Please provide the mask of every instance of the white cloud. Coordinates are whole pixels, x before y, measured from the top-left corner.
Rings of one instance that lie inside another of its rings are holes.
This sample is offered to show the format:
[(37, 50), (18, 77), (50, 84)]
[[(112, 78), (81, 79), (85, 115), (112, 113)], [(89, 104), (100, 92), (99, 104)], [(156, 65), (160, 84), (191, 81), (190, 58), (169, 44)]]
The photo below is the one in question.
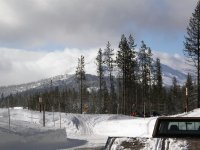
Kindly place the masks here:
[(169, 66), (170, 67), (171, 67), (176, 70), (178, 70), (182, 72), (185, 72), (186, 74), (191, 71), (191, 69), (193, 70), (194, 69), (191, 65), (190, 66), (187, 62), (184, 56), (180, 55), (181, 54), (176, 54), (172, 55), (167, 53), (163, 53), (158, 51), (153, 51), (153, 55), (154, 53), (153, 57), (155, 58), (159, 58), (161, 62), (162, 63)]
[(88, 50), (70, 49), (66, 49), (62, 51), (42, 52), (28, 51), (15, 49), (1, 48), (0, 49), (0, 54), (1, 58), (0, 65), (0, 85), (5, 85), (16, 84), (34, 81), (41, 79), (58, 75), (68, 73), (66, 74), (71, 74), (75, 73), (75, 70), (77, 65), (78, 59), (81, 55), (85, 55), (85, 64), (86, 72), (88, 73), (95, 74), (95, 65), (94, 63), (97, 51), (98, 50)]
[[(96, 69), (95, 60), (97, 53), (98, 49), (83, 50), (77, 49), (71, 49), (67, 48), (61, 51), (42, 52), (40, 51), (29, 51), (16, 49), (0, 48), (0, 57), (1, 55), (0, 64), (0, 85), (7, 85), (24, 83), (34, 81), (45, 78), (51, 77), (62, 74), (74, 74), (78, 63), (78, 59), (82, 54), (85, 58), (85, 67), (86, 73), (92, 74), (96, 74)], [(175, 69), (182, 71), (188, 72), (188, 70), (192, 66), (186, 65), (184, 57), (178, 54), (172, 55), (166, 53), (162, 53), (157, 51), (153, 51), (153, 58), (160, 58), (161, 63), (165, 64)]]

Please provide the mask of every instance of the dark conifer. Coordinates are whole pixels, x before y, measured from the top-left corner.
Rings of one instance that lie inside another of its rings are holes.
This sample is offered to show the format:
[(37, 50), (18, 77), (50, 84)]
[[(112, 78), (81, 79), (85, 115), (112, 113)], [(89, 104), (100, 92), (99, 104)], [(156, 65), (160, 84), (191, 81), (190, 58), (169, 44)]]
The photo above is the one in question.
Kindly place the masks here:
[(143, 40), (141, 43), (141, 46), (138, 53), (138, 61), (139, 65), (140, 77), (142, 92), (142, 102), (143, 104), (147, 104), (149, 110), (147, 111), (152, 111), (150, 110), (151, 102), (150, 98), (151, 99), (150, 95), (151, 91), (152, 77), (153, 76), (152, 73), (153, 72), (152, 65), (152, 60), (153, 62), (151, 50), (149, 47), (148, 48), (144, 42)]
[(119, 51), (118, 51), (116, 60), (118, 68), (120, 69), (120, 75), (122, 79), (122, 104), (123, 113), (126, 114), (130, 114), (132, 111), (132, 106), (134, 102), (133, 99), (132, 95), (134, 90), (135, 74), (135, 68), (136, 64), (135, 55), (135, 50), (134, 52), (135, 46), (134, 39), (130, 34), (128, 42), (126, 38), (124, 35), (122, 35), (121, 40), (119, 44)]
[(190, 18), (188, 27), (187, 28), (187, 36), (185, 36), (185, 40), (184, 44), (185, 46), (184, 53), (187, 58), (189, 58), (189, 61), (193, 61), (194, 64), (197, 70), (197, 85), (198, 91), (197, 98), (198, 100), (197, 107), (200, 108), (200, 0), (199, 2), (198, 0), (197, 5), (195, 9), (193, 14), (192, 12), (192, 17)]
[(80, 112), (82, 115), (83, 109), (82, 111), (83, 107), (83, 90), (84, 86), (83, 83), (85, 79), (86, 81), (85, 72), (85, 67), (84, 56), (80, 56), (82, 57), (78, 59), (78, 65), (76, 69), (76, 78), (79, 84), (80, 92)]
[(103, 53), (103, 62), (105, 65), (106, 70), (108, 73), (109, 77), (110, 89), (109, 87), (110, 91), (110, 96), (108, 104), (108, 106), (107, 106), (110, 113), (113, 113), (113, 109), (114, 97), (115, 93), (114, 80), (113, 74), (114, 60), (113, 58), (114, 54), (114, 49), (111, 48), (111, 45), (109, 41), (106, 45), (106, 47)]
[(103, 50), (99, 49), (96, 59), (97, 70), (97, 74), (99, 79), (99, 89), (98, 94), (99, 92), (98, 107), (100, 112), (102, 112), (101, 108), (102, 109), (103, 100), (102, 98), (103, 92), (102, 88), (103, 89), (104, 78), (104, 74), (103, 61), (103, 56), (102, 51)]

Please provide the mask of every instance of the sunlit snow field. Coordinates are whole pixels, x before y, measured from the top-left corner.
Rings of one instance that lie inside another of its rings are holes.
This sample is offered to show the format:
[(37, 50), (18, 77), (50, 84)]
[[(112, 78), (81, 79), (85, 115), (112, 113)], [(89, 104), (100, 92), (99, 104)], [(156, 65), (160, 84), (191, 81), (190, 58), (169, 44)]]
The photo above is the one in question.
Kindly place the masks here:
[[(11, 119), (10, 120), (10, 130), (9, 128), (8, 109), (0, 109), (0, 149), (7, 150), (5, 149), (18, 150), (33, 150), (37, 149), (39, 150), (72, 149), (87, 148), (104, 147), (107, 140), (108, 136), (121, 137), (147, 137), (146, 145), (144, 149), (155, 149), (158, 144), (159, 140), (151, 138), (156, 118), (157, 117), (143, 118), (138, 118), (129, 116), (119, 115), (111, 115), (107, 114), (103, 115), (77, 114), (63, 113), (55, 112), (54, 114), (51, 112), (46, 112), (45, 117), (45, 127), (43, 127), (43, 114), (37, 111), (31, 111), (26, 109), (16, 108), (10, 108)], [(184, 141), (175, 141), (170, 143), (171, 149), (187, 149), (187, 143)], [(177, 116), (200, 116), (200, 110), (197, 109), (187, 114), (180, 114)]]

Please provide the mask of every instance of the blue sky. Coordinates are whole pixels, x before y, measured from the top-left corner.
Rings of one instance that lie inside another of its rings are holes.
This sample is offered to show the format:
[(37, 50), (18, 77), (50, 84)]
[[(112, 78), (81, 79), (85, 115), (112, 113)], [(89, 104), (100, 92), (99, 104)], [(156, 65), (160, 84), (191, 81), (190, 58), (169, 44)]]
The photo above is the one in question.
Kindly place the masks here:
[[(41, 79), (59, 74), (72, 72), (69, 68), (73, 68), (79, 55), (90, 53), (95, 56), (99, 48), (104, 49), (106, 42), (110, 41), (112, 46), (117, 49), (120, 38), (122, 34), (128, 35), (133, 34), (136, 40), (136, 44), (140, 47), (140, 42), (143, 40), (156, 53), (174, 56), (178, 55), (183, 56), (183, 45), (184, 37), (189, 20), (196, 6), (198, 0), (58, 0), (0, 0), (0, 75), (3, 79), (0, 79), (0, 85), (16, 84)], [(52, 62), (63, 67), (58, 71), (59, 66), (52, 65)], [(73, 61), (69, 62), (64, 60), (63, 56)], [(93, 56), (89, 56), (87, 61), (91, 62)], [(68, 65), (71, 67), (66, 67)]]
[[(154, 33), (147, 35), (143, 36), (145, 37), (144, 40), (148, 45), (149, 46), (154, 50), (161, 52), (166, 52), (173, 55), (174, 54), (178, 54), (183, 55), (184, 44), (183, 43), (185, 34), (181, 32), (180, 32), (175, 35), (167, 35), (167, 37), (165, 33)], [(154, 36), (154, 38), (151, 37)]]

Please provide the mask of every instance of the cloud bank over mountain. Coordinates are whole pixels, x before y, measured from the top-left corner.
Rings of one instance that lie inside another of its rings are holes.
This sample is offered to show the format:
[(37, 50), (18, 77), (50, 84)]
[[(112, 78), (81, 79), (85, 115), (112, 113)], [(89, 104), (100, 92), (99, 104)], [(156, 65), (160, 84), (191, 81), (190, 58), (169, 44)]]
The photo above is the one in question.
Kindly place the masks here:
[(159, 52), (155, 51), (155, 55), (160, 57), (162, 63), (166, 64), (182, 71), (187, 69), (189, 65), (185, 65), (184, 60), (181, 54), (183, 47), (184, 36), (189, 19), (196, 5), (198, 0), (141, 0), (83, 0), (61, 0), (57, 1), (53, 0), (0, 0), (0, 77), (0, 85), (4, 85), (15, 84), (34, 81), (39, 79), (66, 73), (74, 74), (76, 67), (78, 58), (81, 54), (85, 56), (86, 62), (86, 71), (91, 74), (96, 74), (95, 63), (94, 63), (97, 51), (101, 47), (105, 47), (106, 42), (110, 41), (112, 45), (118, 46), (122, 34), (128, 35), (133, 33), (137, 44), (143, 40), (153, 50), (160, 50)]
[[(92, 74), (96, 75), (96, 67), (95, 60), (97, 53), (98, 49), (83, 50), (81, 49), (65, 49), (62, 51), (53, 51), (49, 52), (39, 51), (29, 51), (14, 49), (0, 48), (0, 54), (1, 58), (0, 63), (0, 86), (4, 85), (19, 84), (38, 80), (51, 77), (62, 74), (74, 74), (78, 63), (78, 59), (81, 55), (85, 55), (85, 67), (86, 73)], [(154, 58), (159, 57), (162, 63), (182, 72), (187, 72), (186, 68), (187, 69), (191, 67), (184, 62), (184, 58), (178, 54), (174, 55), (164, 54), (153, 50)]]

